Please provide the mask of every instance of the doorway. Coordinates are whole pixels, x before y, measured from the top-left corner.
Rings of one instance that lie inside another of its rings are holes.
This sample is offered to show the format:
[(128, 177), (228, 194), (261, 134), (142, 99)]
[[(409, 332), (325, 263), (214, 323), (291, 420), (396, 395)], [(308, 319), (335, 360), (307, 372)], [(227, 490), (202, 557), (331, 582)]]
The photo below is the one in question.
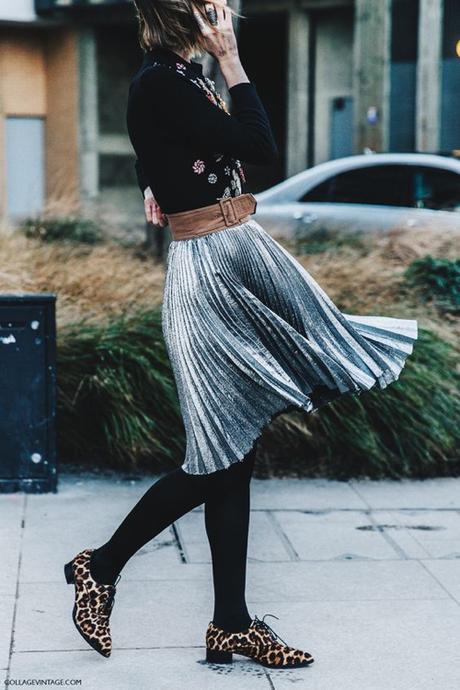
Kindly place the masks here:
[(6, 164), (7, 214), (11, 217), (25, 216), (37, 214), (43, 211), (45, 196), (45, 156), (44, 133), (44, 119), (40, 117), (7, 117), (5, 123), (6, 145)]
[(310, 141), (313, 150), (312, 163), (317, 164), (352, 152), (353, 128), (352, 118), (353, 104), (352, 98), (353, 88), (353, 44), (354, 16), (352, 6), (311, 12), (313, 39), (313, 82), (311, 86), (311, 95), (313, 115)]
[(352, 139), (353, 133), (353, 98), (350, 96), (332, 98), (331, 126), (330, 137), (330, 158), (335, 159), (352, 155), (353, 151)]

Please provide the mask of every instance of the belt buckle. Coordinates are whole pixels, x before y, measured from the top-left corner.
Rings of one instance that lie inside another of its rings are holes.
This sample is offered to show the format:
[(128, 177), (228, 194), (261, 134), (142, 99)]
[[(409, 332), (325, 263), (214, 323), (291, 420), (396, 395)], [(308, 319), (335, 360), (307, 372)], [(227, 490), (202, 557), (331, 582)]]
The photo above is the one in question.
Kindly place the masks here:
[[(218, 201), (225, 223), (230, 226), (236, 224), (238, 220), (234, 205), (234, 198), (232, 197), (219, 198)], [(229, 208), (231, 209), (230, 215), (226, 214)]]

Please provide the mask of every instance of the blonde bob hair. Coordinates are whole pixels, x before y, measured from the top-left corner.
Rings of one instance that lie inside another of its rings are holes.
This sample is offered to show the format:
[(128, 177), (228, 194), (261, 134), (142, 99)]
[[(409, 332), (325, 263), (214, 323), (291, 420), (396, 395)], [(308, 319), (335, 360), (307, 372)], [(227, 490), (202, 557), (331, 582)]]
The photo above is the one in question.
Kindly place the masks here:
[[(198, 9), (202, 16), (204, 21), (208, 21), (205, 11), (205, 6), (210, 3), (205, 0), (133, 0), (138, 21), (138, 37), (141, 48), (145, 52), (157, 46), (161, 46), (173, 50), (187, 53), (193, 57), (205, 51), (202, 33), (193, 12), (194, 9)], [(241, 16), (233, 8), (228, 7), (228, 11), (237, 16)]]

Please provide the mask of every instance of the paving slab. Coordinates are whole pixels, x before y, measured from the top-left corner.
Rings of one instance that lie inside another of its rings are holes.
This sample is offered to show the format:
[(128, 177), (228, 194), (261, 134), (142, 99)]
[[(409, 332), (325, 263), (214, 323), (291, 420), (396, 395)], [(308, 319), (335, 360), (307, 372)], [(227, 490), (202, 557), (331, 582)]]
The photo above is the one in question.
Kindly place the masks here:
[(133, 557), (126, 565), (121, 574), (123, 582), (131, 582), (136, 583), (142, 581), (167, 581), (173, 583), (177, 581), (189, 581), (200, 580), (208, 583), (210, 576), (210, 565), (206, 563), (189, 563), (185, 564), (180, 562), (174, 564), (162, 562), (160, 556), (154, 564), (148, 553), (144, 559)]
[(20, 539), (13, 538), (11, 546), (8, 546), (5, 551), (2, 551), (0, 574), (0, 596), (5, 595), (12, 595), (15, 593), (17, 585), (17, 578), (20, 556)]
[[(164, 646), (186, 646), (203, 644), (204, 634), (212, 614), (212, 589), (209, 581), (180, 580), (173, 583), (167, 580), (126, 582), (122, 585), (121, 580), (117, 589), (116, 600), (111, 619), (114, 647), (125, 648)], [(55, 583), (22, 584), (17, 613), (15, 641), (15, 649), (19, 651), (82, 650), (87, 646), (70, 620), (73, 603), (73, 586), (65, 586)]]
[(433, 558), (445, 558), (449, 559), (456, 558), (460, 559), (460, 514), (456, 511), (430, 511), (406, 511), (401, 517), (401, 521), (407, 531), (411, 533), (415, 541)]
[(16, 583), (22, 535), (22, 521), (26, 496), (22, 494), (0, 494), (0, 550), (1, 556), (0, 579), (0, 595), (5, 595), (14, 594), (16, 587)]
[(445, 558), (449, 559), (460, 558), (460, 515), (457, 511), (441, 510), (415, 510), (381, 511), (372, 511), (373, 529), (380, 530), (403, 551), (407, 558)]
[[(105, 540), (101, 534), (101, 530), (88, 525), (86, 530), (81, 526), (70, 535), (58, 525), (53, 525), (46, 531), (47, 537), (42, 539), (39, 525), (26, 531), (23, 543), (23, 551), (20, 574), (20, 582), (63, 582), (63, 565), (84, 548), (92, 548), (100, 546)], [(156, 563), (161, 563), (164, 567), (169, 563), (174, 564), (178, 563), (180, 559), (173, 532), (168, 528), (136, 553), (131, 562), (131, 571), (143, 560), (148, 557), (149, 567), (154, 568)], [(117, 524), (114, 519), (113, 526)]]
[(305, 479), (301, 480), (287, 478), (266, 480), (260, 479), (252, 479), (251, 484), (251, 505), (254, 510), (271, 510), (275, 509), (294, 510), (350, 509), (367, 509), (366, 501), (357, 493), (349, 482), (331, 481), (320, 479)]
[[(291, 553), (287, 548), (284, 540), (270, 514), (254, 511), (251, 515), (248, 548), (248, 560), (263, 562), (280, 562), (293, 559)], [(203, 512), (193, 511), (180, 519), (176, 524), (179, 534), (180, 541), (187, 561), (193, 563), (209, 563), (211, 559), (209, 544), (206, 536)]]
[(315, 601), (356, 601), (389, 600), (400, 601), (416, 599), (449, 599), (449, 595), (420, 562), (411, 560), (377, 561), (352, 560), (344, 561), (300, 562), (296, 563), (250, 564), (248, 570), (248, 599), (255, 603)]
[(126, 690), (132, 688), (138, 690), (217, 690), (273, 690), (267, 675), (263, 669), (250, 661), (242, 661), (230, 667), (211, 666), (203, 662), (204, 647), (192, 649), (184, 648), (172, 649), (114, 650), (110, 659), (105, 659), (93, 651), (45, 653), (18, 653), (13, 656), (11, 678), (61, 679), (82, 679), (81, 687), (85, 690)]
[[(422, 563), (427, 569), (456, 601), (460, 604), (460, 560), (426, 560)], [(460, 631), (459, 629), (458, 636), (460, 640)]]
[(408, 511), (388, 510), (390, 511), (376, 510), (371, 512), (369, 516), (371, 524), (368, 529), (375, 532), (380, 532), (393, 547), (400, 558), (407, 559), (414, 559), (427, 558), (429, 554), (427, 552), (416, 538), (414, 530), (408, 529), (409, 525), (406, 522), (406, 516)]
[[(99, 497), (99, 499), (105, 495), (104, 491), (110, 491), (110, 494), (120, 496), (135, 493), (141, 495), (162, 475), (138, 475), (132, 476), (128, 474), (120, 474), (109, 472), (105, 474), (96, 475), (92, 473), (87, 473), (77, 474), (67, 473), (65, 470), (60, 472), (58, 483), (58, 492), (55, 494), (47, 494), (48, 497), (73, 497), (88, 498)], [(100, 501), (103, 505), (104, 501)]]
[(0, 595), (0, 619), (1, 623), (0, 628), (0, 670), (6, 669), (8, 665), (9, 654), (10, 652), (11, 632), (13, 620), (15, 601), (15, 595)]
[(371, 530), (372, 522), (365, 513), (358, 511), (327, 511), (320, 513), (285, 511), (277, 511), (275, 515), (276, 519), (300, 560), (338, 560), (361, 559), (392, 559), (398, 557), (397, 553), (381, 532)]
[[(102, 479), (77, 482), (73, 485), (65, 482), (63, 492), (57, 494), (31, 495), (28, 499), (25, 515), (26, 528), (23, 543), (23, 555), (20, 577), (22, 582), (45, 581), (61, 581), (63, 564), (84, 548), (95, 548), (107, 541), (121, 522), (144, 492), (144, 486), (139, 487), (139, 482), (118, 482), (110, 492), (111, 501), (101, 501), (102, 490), (106, 487), (107, 481)], [(134, 562), (143, 559), (148, 553), (151, 567), (159, 560), (158, 554), (161, 550), (161, 562), (178, 563), (179, 554), (172, 530), (168, 528), (133, 556)]]
[(458, 644), (458, 632), (460, 625), (460, 609), (452, 600), (414, 600), (401, 602), (384, 601), (364, 602), (316, 602), (308, 604), (285, 603), (278, 605), (275, 612), (280, 620), (266, 619), (284, 640), (313, 654), (315, 661), (310, 668), (290, 671), (287, 676), (282, 672), (269, 671), (275, 690), (286, 690), (290, 688), (313, 688), (317, 690), (419, 690), (458, 690), (459, 680), (460, 648)]
[(379, 481), (363, 480), (350, 480), (349, 485), (355, 489), (367, 506), (376, 509), (403, 508), (428, 509), (460, 509), (460, 478), (436, 478), (438, 479), (415, 480), (383, 480)]
[(20, 526), (20, 522), (24, 508), (25, 503), (27, 499), (27, 495), (20, 493), (16, 493), (12, 494), (0, 494), (0, 515), (1, 519), (0, 523), (2, 527), (10, 529)]

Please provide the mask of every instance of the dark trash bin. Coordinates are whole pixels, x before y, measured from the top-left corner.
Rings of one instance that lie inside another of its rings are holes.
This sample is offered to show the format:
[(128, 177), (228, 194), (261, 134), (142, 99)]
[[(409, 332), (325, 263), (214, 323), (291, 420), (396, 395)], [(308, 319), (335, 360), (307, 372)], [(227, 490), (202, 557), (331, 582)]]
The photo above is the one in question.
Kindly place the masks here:
[(56, 405), (56, 342), (55, 309), (56, 296), (52, 294), (0, 295), (0, 493), (23, 491), (30, 493), (55, 492), (57, 487), (56, 431), (55, 427)]

